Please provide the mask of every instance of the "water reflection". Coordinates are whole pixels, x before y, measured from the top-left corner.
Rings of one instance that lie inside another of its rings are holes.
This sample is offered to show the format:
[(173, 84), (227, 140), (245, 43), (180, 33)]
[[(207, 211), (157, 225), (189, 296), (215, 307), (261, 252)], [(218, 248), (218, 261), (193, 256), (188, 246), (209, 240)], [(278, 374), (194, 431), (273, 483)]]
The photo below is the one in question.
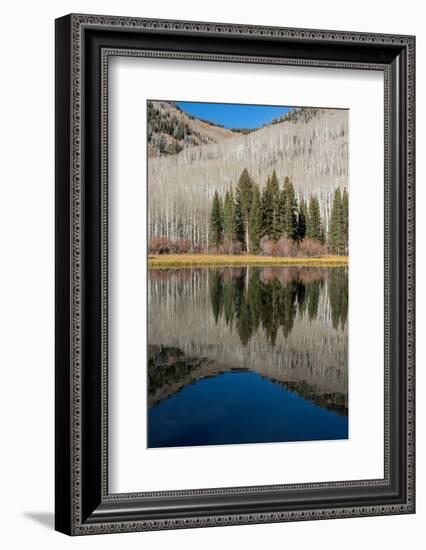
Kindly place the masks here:
[[(303, 315), (306, 310), (309, 320), (317, 319), (320, 294), (323, 288), (326, 276), (325, 271), (317, 269), (313, 271), (306, 268), (274, 268), (261, 269), (257, 268), (227, 271), (214, 270), (210, 278), (210, 297), (213, 316), (217, 324), (222, 316), (228, 326), (235, 326), (243, 346), (246, 346), (254, 333), (263, 328), (269, 343), (274, 347), (278, 331), (281, 327), (284, 337), (290, 334), (297, 314)], [(336, 268), (330, 275), (330, 297), (331, 314), (334, 328), (345, 325), (347, 314), (347, 275), (342, 269)]]
[[(148, 294), (148, 366), (149, 446), (162, 446), (318, 439), (334, 439), (347, 437), (348, 394), (347, 389), (347, 349), (348, 275), (347, 268), (255, 267), (150, 270)], [(250, 416), (254, 401), (259, 400), (256, 418), (248, 434), (238, 423), (244, 410)], [(210, 405), (210, 414), (201, 415), (200, 406), (204, 409), (214, 394), (216, 401)], [(285, 419), (295, 414), (296, 409), (298, 413), (293, 420), (296, 424), (291, 433)], [(221, 422), (234, 427), (226, 437)], [(236, 393), (228, 400), (224, 399), (231, 386)], [(298, 404), (288, 396), (297, 396)], [(203, 394), (203, 402), (196, 404)], [(272, 411), (271, 402), (277, 403)]]

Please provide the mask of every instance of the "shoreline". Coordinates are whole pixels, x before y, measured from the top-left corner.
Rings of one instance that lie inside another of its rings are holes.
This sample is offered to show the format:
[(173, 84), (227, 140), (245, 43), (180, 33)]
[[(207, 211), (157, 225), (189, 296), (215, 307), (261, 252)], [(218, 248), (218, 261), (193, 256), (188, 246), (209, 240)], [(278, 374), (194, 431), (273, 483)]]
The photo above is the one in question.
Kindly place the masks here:
[(162, 255), (148, 255), (148, 269), (161, 269), (187, 267), (219, 267), (246, 266), (251, 265), (263, 267), (272, 266), (306, 266), (329, 267), (345, 267), (349, 265), (349, 260), (348, 256), (339, 256), (329, 255), (317, 258), (278, 257), (268, 256), (242, 255), (223, 255), (193, 254), (166, 254)]

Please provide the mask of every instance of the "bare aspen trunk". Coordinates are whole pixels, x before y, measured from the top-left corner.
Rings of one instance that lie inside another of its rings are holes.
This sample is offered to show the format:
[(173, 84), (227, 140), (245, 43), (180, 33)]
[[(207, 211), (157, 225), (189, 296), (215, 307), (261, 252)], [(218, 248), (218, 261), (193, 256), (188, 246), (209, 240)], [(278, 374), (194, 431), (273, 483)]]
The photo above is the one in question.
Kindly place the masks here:
[(250, 253), (249, 244), (249, 239), (248, 224), (248, 220), (246, 223), (246, 250), (248, 254)]

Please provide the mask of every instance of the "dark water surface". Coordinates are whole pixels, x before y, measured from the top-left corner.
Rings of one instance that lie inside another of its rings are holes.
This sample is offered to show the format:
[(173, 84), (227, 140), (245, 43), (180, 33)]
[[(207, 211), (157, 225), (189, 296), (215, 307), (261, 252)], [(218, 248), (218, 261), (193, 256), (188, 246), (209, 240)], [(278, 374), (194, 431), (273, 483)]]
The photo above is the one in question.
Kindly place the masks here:
[(348, 435), (348, 380), (347, 347), (348, 281), (346, 268), (264, 267), (243, 267), (149, 270), (148, 305), (148, 447), (156, 447), (345, 439)]

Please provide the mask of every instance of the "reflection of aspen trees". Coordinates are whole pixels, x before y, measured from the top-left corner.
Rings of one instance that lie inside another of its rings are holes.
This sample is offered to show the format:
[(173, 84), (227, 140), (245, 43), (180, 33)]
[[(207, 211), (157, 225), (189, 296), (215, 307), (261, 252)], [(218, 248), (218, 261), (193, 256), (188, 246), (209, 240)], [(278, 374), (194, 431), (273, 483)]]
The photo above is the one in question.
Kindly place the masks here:
[[(148, 292), (148, 341), (150, 345), (178, 347), (187, 355), (207, 358), (229, 367), (245, 367), (282, 382), (306, 382), (320, 392), (347, 392), (348, 359), (347, 336), (347, 268), (263, 268), (251, 267), (247, 282), (247, 272), (245, 268), (150, 270)], [(311, 299), (313, 306), (308, 310)]]

